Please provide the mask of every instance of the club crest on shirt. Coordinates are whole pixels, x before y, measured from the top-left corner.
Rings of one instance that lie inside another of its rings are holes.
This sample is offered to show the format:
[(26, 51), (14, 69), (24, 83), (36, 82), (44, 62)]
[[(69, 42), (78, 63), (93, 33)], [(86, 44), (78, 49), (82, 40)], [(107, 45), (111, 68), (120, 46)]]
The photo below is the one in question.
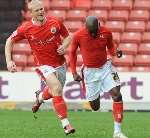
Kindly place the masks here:
[(34, 36), (32, 35), (30, 35), (30, 39), (33, 40), (34, 40)]
[(51, 27), (51, 29), (50, 29), (52, 34), (55, 34), (57, 30), (56, 27)]

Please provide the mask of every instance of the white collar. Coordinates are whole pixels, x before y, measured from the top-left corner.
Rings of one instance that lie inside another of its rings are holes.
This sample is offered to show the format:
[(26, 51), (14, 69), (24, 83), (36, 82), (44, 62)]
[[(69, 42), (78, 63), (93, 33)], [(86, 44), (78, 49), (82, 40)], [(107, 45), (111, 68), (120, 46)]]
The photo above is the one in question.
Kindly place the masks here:
[(32, 20), (31, 20), (33, 25), (41, 26), (41, 25), (45, 24), (45, 23), (47, 20), (46, 16), (42, 24), (38, 23), (39, 22), (34, 21), (33, 17)]

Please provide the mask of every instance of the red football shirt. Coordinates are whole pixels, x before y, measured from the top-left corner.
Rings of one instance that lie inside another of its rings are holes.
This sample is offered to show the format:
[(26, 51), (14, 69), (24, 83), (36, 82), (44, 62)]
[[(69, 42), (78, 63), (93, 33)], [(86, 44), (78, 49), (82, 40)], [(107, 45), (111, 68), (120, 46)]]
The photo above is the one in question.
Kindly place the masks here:
[(112, 55), (114, 54), (114, 45), (112, 41), (112, 33), (108, 29), (104, 27), (100, 27), (100, 28), (98, 31), (98, 37), (96, 38), (91, 37), (91, 36), (88, 31), (84, 26), (83, 28), (82, 28), (74, 34), (73, 39), (71, 46), (70, 53), (70, 66), (73, 74), (74, 73), (76, 72), (76, 65), (77, 57), (76, 52), (78, 47), (79, 47), (83, 60), (83, 64), (88, 67), (93, 68), (97, 68), (102, 66), (107, 60), (107, 48)]
[(61, 22), (56, 19), (51, 17), (47, 17), (45, 23), (42, 25), (37, 25), (32, 21), (28, 21), (19, 26), (15, 32), (10, 36), (12, 40), (16, 42), (17, 41), (24, 39), (27, 39), (30, 45), (33, 52), (34, 57), (36, 65), (49, 65), (55, 67), (62, 65), (65, 61), (65, 60), (64, 56), (62, 56), (58, 55), (57, 50), (57, 49), (62, 43), (62, 38), (64, 38), (68, 36), (69, 34), (66, 28)]

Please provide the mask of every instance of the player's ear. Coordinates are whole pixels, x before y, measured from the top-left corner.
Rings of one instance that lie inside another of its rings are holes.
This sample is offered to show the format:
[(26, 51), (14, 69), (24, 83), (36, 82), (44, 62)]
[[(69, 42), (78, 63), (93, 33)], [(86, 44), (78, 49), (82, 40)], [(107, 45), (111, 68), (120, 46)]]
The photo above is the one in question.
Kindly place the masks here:
[(98, 28), (100, 28), (100, 21), (98, 21)]

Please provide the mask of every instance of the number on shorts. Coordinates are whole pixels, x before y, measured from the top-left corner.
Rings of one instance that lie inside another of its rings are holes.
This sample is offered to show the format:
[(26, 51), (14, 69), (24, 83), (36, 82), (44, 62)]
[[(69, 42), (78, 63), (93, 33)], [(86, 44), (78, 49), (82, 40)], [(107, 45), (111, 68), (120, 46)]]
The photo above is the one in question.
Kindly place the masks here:
[(113, 72), (112, 74), (113, 78), (115, 81), (119, 80), (119, 76), (118, 76), (117, 72)]

